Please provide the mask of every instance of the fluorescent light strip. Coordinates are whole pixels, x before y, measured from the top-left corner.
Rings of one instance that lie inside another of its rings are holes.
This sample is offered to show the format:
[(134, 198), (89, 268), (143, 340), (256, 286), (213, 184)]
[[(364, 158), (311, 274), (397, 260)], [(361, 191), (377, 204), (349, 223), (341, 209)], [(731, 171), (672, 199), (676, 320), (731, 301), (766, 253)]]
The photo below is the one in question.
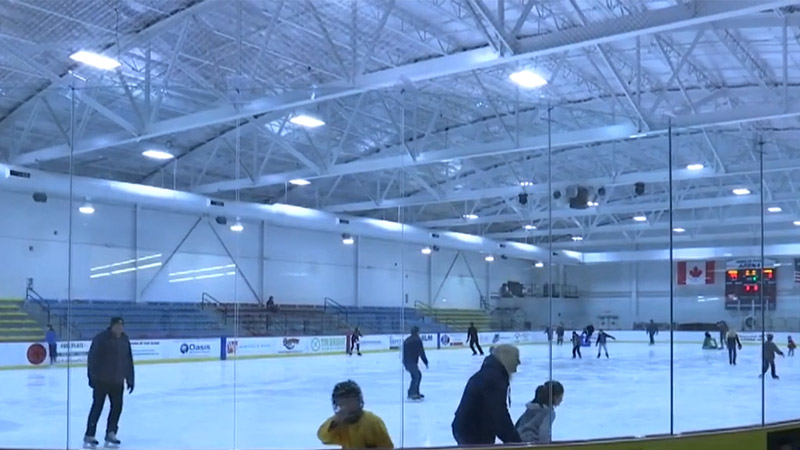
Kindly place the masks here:
[(101, 273), (90, 275), (91, 280), (92, 279), (104, 277), (111, 276), (111, 273), (109, 272), (104, 272), (102, 273)]
[(120, 66), (122, 64), (114, 59), (92, 52), (81, 50), (71, 55), (70, 58), (75, 61), (83, 63), (102, 70), (112, 70)]
[(138, 270), (142, 270), (161, 266), (163, 262), (157, 262), (155, 263), (147, 264), (145, 265), (120, 269), (109, 272), (103, 272), (95, 274), (90, 275), (91, 279), (99, 278), (113, 275), (117, 275), (132, 272)]
[(235, 270), (230, 272), (213, 274), (202, 275), (194, 277), (189, 277), (177, 278), (169, 280), (169, 283), (174, 283), (191, 281), (207, 279), (216, 278), (226, 276), (232, 276), (236, 274)]
[(122, 265), (131, 264), (138, 261), (139, 262), (161, 257), (163, 254), (155, 254), (136, 259), (132, 259), (101, 266), (90, 268), (90, 271), (95, 271), (115, 267), (121, 266)]
[(206, 272), (223, 269), (230, 268), (234, 268), (236, 264), (227, 264), (229, 265), (224, 265), (204, 268), (191, 270), (181, 271), (177, 272), (169, 273), (169, 276), (174, 276), (185, 275), (189, 274)]

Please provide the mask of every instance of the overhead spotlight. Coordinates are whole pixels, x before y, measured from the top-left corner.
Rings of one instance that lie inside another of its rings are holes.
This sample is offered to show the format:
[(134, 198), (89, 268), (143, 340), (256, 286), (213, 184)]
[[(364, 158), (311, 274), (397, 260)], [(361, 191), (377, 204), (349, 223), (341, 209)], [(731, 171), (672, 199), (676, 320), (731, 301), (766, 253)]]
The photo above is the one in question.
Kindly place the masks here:
[(174, 158), (174, 155), (168, 152), (156, 149), (150, 149), (142, 152), (142, 155), (148, 158), (159, 160), (168, 160)]
[(587, 207), (595, 207), (599, 206), (599, 203), (595, 201), (590, 201), (588, 202), (587, 203)]
[(535, 230), (536, 228), (536, 226), (531, 224), (526, 224), (524, 227), (525, 230), (528, 231)]
[(83, 205), (78, 208), (79, 212), (86, 215), (90, 215), (95, 213), (95, 208), (89, 203), (84, 203)]
[(571, 239), (576, 242), (584, 240), (582, 236), (572, 236), (572, 238)]
[(634, 191), (637, 196), (642, 196), (645, 192), (645, 183), (643, 182), (636, 182), (634, 185)]
[(530, 70), (520, 70), (509, 75), (509, 79), (520, 87), (531, 89), (540, 87), (546, 85), (547, 81), (540, 75)]
[(745, 188), (736, 188), (732, 190), (732, 192), (733, 194), (739, 196), (748, 195), (752, 192), (749, 189)]
[(288, 182), (291, 184), (297, 186), (306, 186), (311, 184), (309, 180), (303, 179), (293, 179)]
[(769, 207), (767, 208), (768, 212), (773, 213), (778, 213), (782, 212), (782, 208), (777, 206), (772, 206), (774, 207)]
[(680, 227), (675, 227), (677, 228), (673, 228), (673, 232), (678, 233), (684, 233), (686, 231), (685, 229)]
[(465, 214), (461, 217), (467, 220), (476, 220), (480, 217), (478, 215), (470, 213), (471, 214)]
[(542, 262), (537, 262), (533, 265), (537, 268), (541, 268), (544, 267), (544, 263)]
[(522, 181), (519, 183), (520, 187), (528, 187), (533, 186), (534, 183), (530, 181)]
[(518, 200), (521, 206), (522, 205), (526, 205), (528, 201), (528, 194), (524, 193), (520, 193), (518, 196)]
[(325, 125), (325, 122), (317, 118), (311, 116), (305, 115), (298, 115), (291, 118), (290, 122), (296, 125), (302, 126), (308, 128), (316, 128)]
[(488, 262), (494, 262), (495, 258), (491, 255), (489, 255), (485, 257), (485, 261)]
[(696, 171), (701, 170), (705, 167), (704, 166), (703, 164), (695, 163), (694, 164), (690, 164), (686, 166), (686, 170), (687, 169), (691, 171)]
[(647, 221), (647, 217), (643, 215), (633, 216), (633, 220), (637, 222), (645, 222)]
[(237, 219), (237, 221), (233, 224), (230, 226), (230, 230), (234, 232), (242, 232), (244, 228), (242, 223)]
[(432, 253), (432, 249), (429, 247), (425, 247), (421, 249), (421, 253), (425, 255), (429, 255)]
[(108, 57), (92, 52), (82, 50), (72, 54), (70, 58), (75, 61), (83, 63), (102, 70), (112, 70), (120, 66), (120, 62)]
[(354, 242), (354, 238), (348, 233), (344, 233), (341, 235), (342, 239), (342, 243), (345, 245), (353, 245), (355, 241)]
[(795, 220), (797, 221), (793, 221), (793, 225), (798, 226), (800, 226), (800, 220)]

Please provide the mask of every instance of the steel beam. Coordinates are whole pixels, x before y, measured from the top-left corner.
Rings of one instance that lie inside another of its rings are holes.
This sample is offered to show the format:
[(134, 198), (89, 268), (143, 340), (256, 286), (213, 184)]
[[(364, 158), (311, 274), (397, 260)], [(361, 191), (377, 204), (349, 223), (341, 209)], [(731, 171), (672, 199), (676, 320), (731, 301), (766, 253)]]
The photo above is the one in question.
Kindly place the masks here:
[[(795, 0), (732, 0), (723, 2), (705, 2), (688, 6), (682, 4), (629, 15), (566, 30), (521, 39), (515, 43), (518, 53), (502, 58), (489, 46), (409, 64), (356, 77), (352, 83), (338, 81), (320, 86), (312, 93), (310, 89), (263, 97), (246, 102), (239, 108), (228, 105), (191, 114), (153, 124), (141, 134), (132, 137), (127, 133), (116, 133), (99, 136), (76, 143), (73, 154), (78, 155), (107, 148), (247, 118), (272, 111), (282, 111), (369, 91), (395, 86), (401, 79), (412, 83), (456, 74), (471, 70), (486, 68), (599, 44), (603, 44), (650, 34), (670, 31), (751, 14), (794, 4)], [(17, 158), (14, 164), (28, 164), (66, 157), (70, 152), (68, 145), (57, 145), (30, 152)]]

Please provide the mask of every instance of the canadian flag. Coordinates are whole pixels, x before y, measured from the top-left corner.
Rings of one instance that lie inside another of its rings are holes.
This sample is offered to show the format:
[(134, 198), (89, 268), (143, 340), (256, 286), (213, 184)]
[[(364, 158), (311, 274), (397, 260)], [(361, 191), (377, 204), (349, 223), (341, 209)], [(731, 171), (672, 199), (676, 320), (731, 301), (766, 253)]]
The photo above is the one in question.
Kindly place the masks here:
[(682, 261), (677, 263), (677, 285), (691, 285), (714, 284), (715, 280), (715, 261), (695, 262), (690, 262)]

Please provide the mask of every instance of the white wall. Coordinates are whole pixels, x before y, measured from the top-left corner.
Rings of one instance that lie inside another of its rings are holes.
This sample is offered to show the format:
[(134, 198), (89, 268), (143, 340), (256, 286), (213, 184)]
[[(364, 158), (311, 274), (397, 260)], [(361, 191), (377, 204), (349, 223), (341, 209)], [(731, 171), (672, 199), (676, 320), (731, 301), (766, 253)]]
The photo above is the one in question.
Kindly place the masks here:
[[(92, 215), (79, 215), (75, 202), (70, 237), (70, 206), (68, 201), (50, 198), (46, 204), (33, 203), (31, 196), (0, 192), (0, 203), (8, 213), (0, 215), (0, 247), (4, 256), (0, 262), (0, 297), (20, 298), (24, 296), (26, 279), (33, 278), (36, 290), (45, 298), (66, 299), (85, 299), (197, 302), (205, 291), (221, 301), (252, 302), (273, 295), (279, 303), (321, 304), (326, 296), (344, 305), (377, 306), (413, 306), (417, 302), (443, 307), (478, 308), (488, 282), (496, 286), (508, 279), (525, 280), (530, 262), (497, 259), (495, 263), (486, 263), (483, 256), (444, 249), (429, 256), (423, 255), (419, 246), (358, 237), (356, 245), (344, 246), (338, 234), (282, 227), (261, 223), (243, 222), (244, 232), (236, 233), (208, 218), (126, 205), (93, 204), (97, 212)], [(455, 257), (456, 263), (448, 275), (446, 271)]]
[[(580, 299), (553, 299), (553, 321), (563, 320), (567, 325), (584, 326), (589, 323), (598, 324), (600, 315), (618, 315), (622, 328), (630, 328), (634, 322), (643, 322), (652, 319), (658, 322), (670, 322), (670, 274), (668, 261), (658, 262), (608, 263), (566, 267), (566, 283), (579, 286)], [(725, 260), (717, 260), (716, 264), (715, 283), (710, 285), (688, 286), (674, 285), (674, 320), (679, 323), (728, 321), (736, 326), (751, 312), (730, 311), (724, 308), (724, 282)], [(800, 316), (800, 285), (794, 283), (793, 261), (789, 259), (778, 259), (777, 277), (778, 281), (777, 309), (766, 313), (778, 329), (786, 319), (797, 321)], [(528, 303), (525, 308), (535, 326), (544, 326), (548, 323), (549, 304), (547, 299), (537, 299)], [(547, 272), (545, 268), (540, 275), (545, 278)]]

